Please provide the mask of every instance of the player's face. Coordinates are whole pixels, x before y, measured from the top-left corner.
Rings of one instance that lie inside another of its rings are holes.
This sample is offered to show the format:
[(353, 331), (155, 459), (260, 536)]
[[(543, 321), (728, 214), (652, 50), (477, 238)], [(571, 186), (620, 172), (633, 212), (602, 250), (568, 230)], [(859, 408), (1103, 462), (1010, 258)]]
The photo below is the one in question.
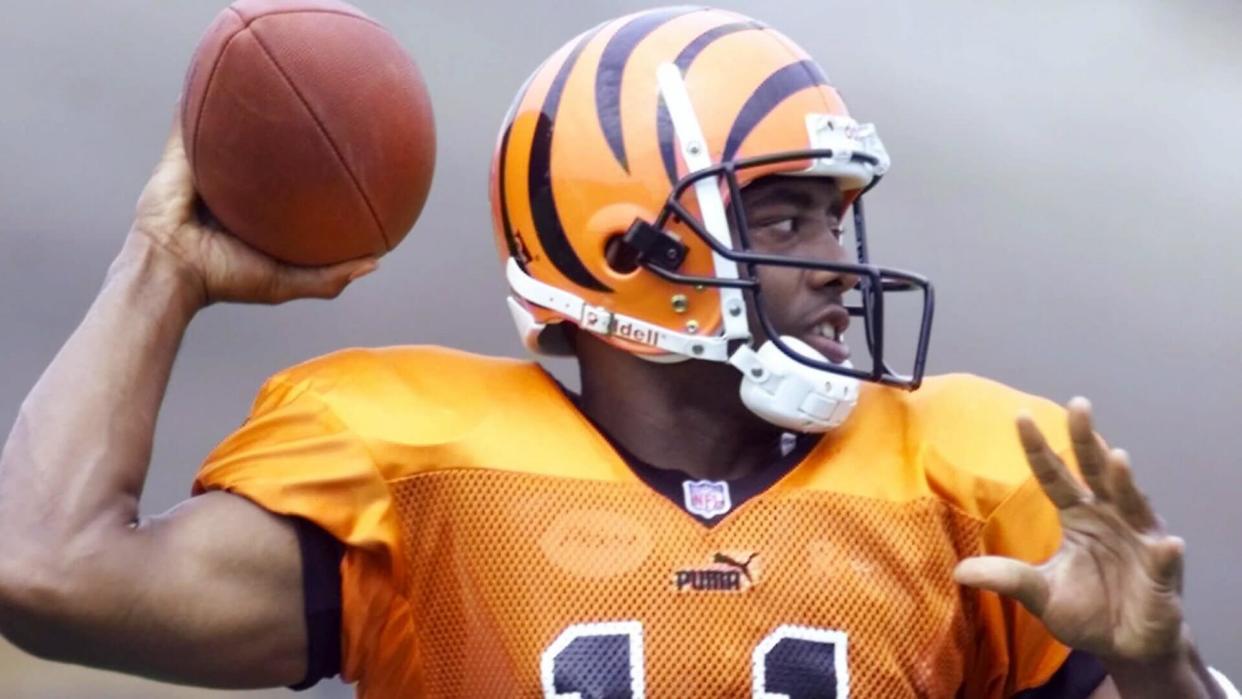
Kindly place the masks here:
[[(773, 176), (756, 181), (743, 190), (742, 197), (752, 252), (832, 262), (851, 262), (854, 258), (841, 243), (845, 204), (844, 196), (834, 180), (827, 178)], [(825, 271), (762, 265), (756, 271), (761, 287), (760, 304), (779, 333), (799, 338), (835, 363), (848, 359), (849, 349), (840, 340), (849, 322), (849, 316), (842, 304), (843, 295), (858, 282), (857, 277)], [(760, 341), (767, 339), (752, 307), (750, 322), (752, 330)]]

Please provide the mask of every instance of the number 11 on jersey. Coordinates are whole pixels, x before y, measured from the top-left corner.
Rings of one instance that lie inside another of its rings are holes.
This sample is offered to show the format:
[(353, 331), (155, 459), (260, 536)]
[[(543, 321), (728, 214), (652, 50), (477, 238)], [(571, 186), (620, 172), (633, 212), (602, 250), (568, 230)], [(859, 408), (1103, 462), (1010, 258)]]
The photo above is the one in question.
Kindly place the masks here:
[[(646, 699), (643, 626), (637, 621), (574, 624), (560, 634), (541, 656), (541, 678), (545, 699)], [(752, 654), (752, 696), (756, 699), (848, 699), (849, 692), (846, 633), (839, 631), (784, 624), (775, 629), (756, 646)]]

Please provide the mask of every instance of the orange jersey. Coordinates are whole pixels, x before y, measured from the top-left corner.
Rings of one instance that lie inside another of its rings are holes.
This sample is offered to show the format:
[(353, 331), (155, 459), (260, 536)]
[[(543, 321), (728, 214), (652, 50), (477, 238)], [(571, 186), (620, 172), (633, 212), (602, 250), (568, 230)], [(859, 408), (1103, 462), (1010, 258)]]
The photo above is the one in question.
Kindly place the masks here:
[(247, 497), (272, 512), (310, 519), (342, 542), (342, 673), (364, 697), (866, 697), (1004, 697), (1047, 682), (1070, 653), (1017, 603), (962, 588), (951, 580), (952, 567), (964, 557), (985, 553), (1042, 561), (1061, 539), (1056, 514), (1030, 475), (1011, 421), (1021, 408), (1032, 412), (1057, 451), (1069, 453), (1063, 413), (1056, 405), (965, 374), (934, 378), (915, 394), (869, 385), (848, 423), (819, 441), (783, 478), (707, 526), (646, 484), (538, 365), (427, 347), (344, 351), (286, 370), (264, 385), (247, 423), (208, 456), (195, 490), (224, 489)]

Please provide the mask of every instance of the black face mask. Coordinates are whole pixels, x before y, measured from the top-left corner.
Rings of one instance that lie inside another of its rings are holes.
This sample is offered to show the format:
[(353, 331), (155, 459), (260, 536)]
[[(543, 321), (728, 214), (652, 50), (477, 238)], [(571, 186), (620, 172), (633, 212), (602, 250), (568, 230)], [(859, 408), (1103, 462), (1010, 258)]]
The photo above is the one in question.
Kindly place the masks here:
[[(689, 287), (741, 288), (769, 340), (796, 361), (819, 370), (911, 390), (918, 388), (923, 379), (934, 310), (934, 288), (927, 278), (911, 272), (871, 264), (868, 251), (862, 195), (880, 181), (878, 176), (853, 202), (853, 232), (857, 263), (833, 262), (754, 252), (741, 194), (738, 172), (785, 162), (833, 158), (831, 149), (810, 149), (721, 163), (678, 180), (655, 221), (636, 220), (622, 239), (627, 253), (641, 266), (668, 281)], [(801, 353), (784, 340), (766, 308), (758, 271), (764, 266), (826, 271), (858, 278), (858, 283), (848, 291), (845, 306), (851, 317), (862, 318), (865, 344), (870, 355), (869, 367), (846, 366)], [(704, 222), (681, 203), (682, 197), (698, 183), (707, 178), (726, 182), (732, 205), (729, 209), (730, 222), (740, 244), (740, 251), (724, 245), (709, 232)], [(672, 222), (682, 222), (717, 254), (739, 265), (739, 279), (685, 275), (680, 272), (689, 248), (666, 227)], [(895, 372), (887, 356), (900, 354), (903, 366), (912, 366), (908, 373)], [(879, 163), (871, 156), (855, 152), (853, 159), (873, 166)], [(893, 306), (903, 307), (898, 314), (891, 311)], [(901, 336), (902, 342), (894, 343), (893, 336)], [(902, 346), (893, 352), (894, 344)]]

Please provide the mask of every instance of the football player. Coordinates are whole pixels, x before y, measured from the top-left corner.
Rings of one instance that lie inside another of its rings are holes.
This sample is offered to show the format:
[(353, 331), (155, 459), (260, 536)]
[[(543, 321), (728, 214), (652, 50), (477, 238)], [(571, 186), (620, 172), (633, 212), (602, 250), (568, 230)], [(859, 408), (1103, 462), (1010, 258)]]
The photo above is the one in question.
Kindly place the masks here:
[[(188, 501), (160, 518), (136, 516), (160, 401), (185, 327), (206, 304), (330, 297), (377, 266), (368, 259), (310, 271), (282, 266), (194, 218), (194, 193), (181, 143), (175, 134), (140, 201), (133, 227), (98, 299), (24, 404), (0, 465), (0, 597), (4, 635), (34, 654), (177, 682), (219, 687), (305, 686), (339, 673), (367, 697), (1222, 697), (1227, 688), (1200, 659), (1181, 612), (1182, 542), (1166, 532), (1133, 483), (1126, 455), (1097, 437), (1086, 401), (1058, 406), (969, 375), (923, 379), (933, 288), (923, 277), (870, 262), (860, 198), (890, 167), (876, 129), (854, 121), (818, 66), (785, 36), (745, 16), (702, 8), (663, 8), (611, 20), (568, 42), (531, 76), (503, 124), (491, 175), (495, 229), (517, 328), (530, 350), (578, 357), (582, 391), (573, 395), (535, 364), (424, 346), (344, 351), (279, 372), (262, 387), (247, 422), (207, 457)], [(912, 367), (901, 373), (886, 353), (885, 306), (895, 293), (920, 300)]]

